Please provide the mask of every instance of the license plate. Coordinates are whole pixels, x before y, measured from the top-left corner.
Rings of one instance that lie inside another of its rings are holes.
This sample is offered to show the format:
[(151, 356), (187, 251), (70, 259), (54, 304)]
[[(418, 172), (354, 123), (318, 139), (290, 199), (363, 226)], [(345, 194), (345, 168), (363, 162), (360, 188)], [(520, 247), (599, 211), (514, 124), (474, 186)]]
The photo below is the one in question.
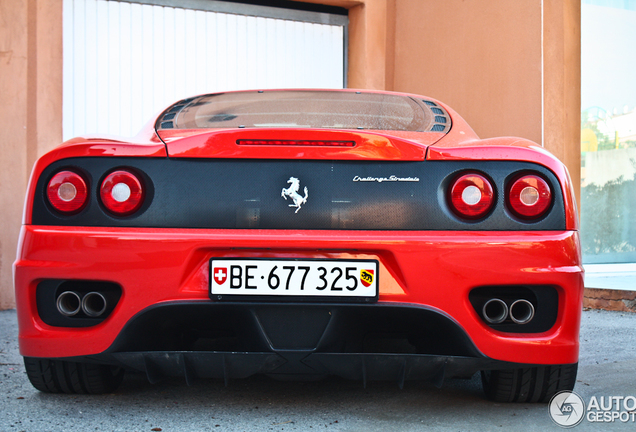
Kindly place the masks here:
[(227, 295), (282, 296), (296, 296), (358, 298), (376, 298), (378, 293), (378, 260), (319, 260), (285, 259), (222, 259), (210, 259), (210, 293), (217, 298)]

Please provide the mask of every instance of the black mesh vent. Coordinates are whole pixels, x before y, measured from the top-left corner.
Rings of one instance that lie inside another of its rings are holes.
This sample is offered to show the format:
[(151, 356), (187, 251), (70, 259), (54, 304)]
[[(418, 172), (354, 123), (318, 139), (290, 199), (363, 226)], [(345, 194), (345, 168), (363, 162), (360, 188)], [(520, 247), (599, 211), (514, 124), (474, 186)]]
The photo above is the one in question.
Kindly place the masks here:
[[(57, 161), (45, 169), (38, 182), (33, 208), (33, 224), (38, 225), (244, 229), (376, 230), (556, 230), (565, 228), (565, 215), (562, 196), (557, 179), (550, 171), (536, 164), (511, 161), (412, 161), (406, 162), (354, 161), (213, 159), (92, 157)], [(494, 181), (498, 203), (489, 216), (480, 221), (464, 221), (455, 216), (448, 206), (446, 199), (449, 183), (460, 173), (467, 170), (482, 172)], [(506, 211), (504, 198), (509, 179), (519, 172), (536, 172), (549, 182), (554, 194), (554, 206), (541, 220), (533, 222), (517, 220)], [(115, 219), (100, 204), (98, 186), (104, 176), (116, 169), (127, 167), (141, 174), (147, 189), (146, 199), (140, 211), (133, 215)], [(78, 214), (64, 217), (53, 210), (46, 199), (46, 183), (54, 173), (63, 169), (80, 169), (87, 174), (91, 194), (88, 205)]]
[(174, 120), (178, 113), (180, 111), (189, 103), (195, 98), (189, 98), (181, 101), (174, 105), (161, 116), (159, 117), (158, 122), (160, 129), (174, 129)]
[(434, 123), (429, 131), (434, 132), (443, 132), (448, 133), (451, 127), (451, 121), (449, 115), (444, 108), (433, 102), (425, 100), (421, 100), (425, 103), (424, 108), (428, 108), (433, 116)]

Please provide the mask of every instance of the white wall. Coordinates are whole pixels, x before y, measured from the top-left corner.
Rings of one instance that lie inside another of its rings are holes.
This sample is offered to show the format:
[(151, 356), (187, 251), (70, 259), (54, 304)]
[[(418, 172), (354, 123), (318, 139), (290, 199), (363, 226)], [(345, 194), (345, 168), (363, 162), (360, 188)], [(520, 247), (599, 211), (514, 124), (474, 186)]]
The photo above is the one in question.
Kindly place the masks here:
[(149, 5), (99, 0), (64, 0), (64, 139), (93, 133), (133, 136), (155, 114), (176, 100), (198, 94), (243, 89), (284, 88), (344, 88), (344, 26), (332, 25)]

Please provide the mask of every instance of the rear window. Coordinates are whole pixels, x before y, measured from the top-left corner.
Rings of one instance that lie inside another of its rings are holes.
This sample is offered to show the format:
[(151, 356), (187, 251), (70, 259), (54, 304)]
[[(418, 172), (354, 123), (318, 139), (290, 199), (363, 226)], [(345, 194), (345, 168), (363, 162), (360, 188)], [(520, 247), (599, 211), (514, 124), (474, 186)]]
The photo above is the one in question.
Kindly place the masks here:
[(318, 91), (254, 91), (212, 94), (201, 96), (180, 101), (164, 112), (157, 125), (159, 129), (237, 128), (303, 128), (358, 129), (412, 131), (428, 131), (435, 130), (436, 116), (431, 110), (431, 102), (414, 99), (403, 95), (356, 92)]

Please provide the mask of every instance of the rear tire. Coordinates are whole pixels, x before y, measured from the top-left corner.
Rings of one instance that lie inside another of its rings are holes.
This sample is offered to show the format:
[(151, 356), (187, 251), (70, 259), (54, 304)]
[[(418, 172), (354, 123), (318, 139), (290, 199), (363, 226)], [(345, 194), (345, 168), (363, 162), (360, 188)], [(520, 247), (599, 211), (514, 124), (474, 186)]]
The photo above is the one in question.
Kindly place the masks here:
[(30, 382), (37, 390), (48, 393), (87, 394), (100, 394), (112, 392), (121, 384), (124, 376), (124, 370), (113, 366), (88, 363), (83, 363), (59, 360), (25, 357), (24, 361), (27, 374)]
[(574, 364), (542, 366), (526, 368), (486, 371), (481, 372), (483, 388), (487, 398), (497, 402), (549, 402), (553, 395), (561, 391), (573, 389), (576, 381), (578, 363)]

